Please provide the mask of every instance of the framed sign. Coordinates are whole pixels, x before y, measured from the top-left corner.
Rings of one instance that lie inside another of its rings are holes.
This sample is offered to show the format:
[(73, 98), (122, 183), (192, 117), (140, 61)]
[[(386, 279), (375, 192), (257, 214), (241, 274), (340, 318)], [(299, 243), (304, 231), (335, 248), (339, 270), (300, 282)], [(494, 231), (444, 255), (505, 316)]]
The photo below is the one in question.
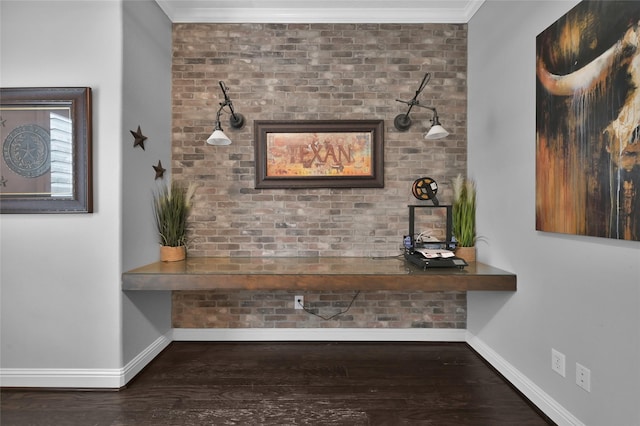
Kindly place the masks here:
[(92, 211), (91, 88), (0, 88), (0, 140), (2, 144), (2, 157), (0, 161), (0, 213), (88, 213)]
[(361, 187), (379, 188), (384, 187), (383, 170), (384, 166), (383, 151), (383, 143), (384, 127), (383, 120), (336, 120), (334, 121), (256, 121), (254, 125), (256, 171), (256, 188), (342, 188)]

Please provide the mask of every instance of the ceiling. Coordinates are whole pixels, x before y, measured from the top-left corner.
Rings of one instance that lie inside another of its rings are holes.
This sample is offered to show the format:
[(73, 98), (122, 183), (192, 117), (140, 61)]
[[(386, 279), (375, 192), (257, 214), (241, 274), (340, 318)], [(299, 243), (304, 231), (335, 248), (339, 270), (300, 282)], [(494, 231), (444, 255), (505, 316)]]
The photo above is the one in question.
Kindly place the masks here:
[(155, 0), (172, 22), (177, 23), (353, 23), (467, 23), (485, 0)]

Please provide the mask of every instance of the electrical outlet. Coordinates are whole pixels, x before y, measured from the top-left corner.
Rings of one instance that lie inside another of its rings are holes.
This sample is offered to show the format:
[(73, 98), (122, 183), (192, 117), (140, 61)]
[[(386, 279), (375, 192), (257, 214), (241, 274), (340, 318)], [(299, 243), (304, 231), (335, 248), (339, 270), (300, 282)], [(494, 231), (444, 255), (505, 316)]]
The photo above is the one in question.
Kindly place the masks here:
[(585, 391), (590, 392), (590, 370), (582, 365), (576, 362), (576, 384), (580, 387), (584, 389)]
[(294, 308), (297, 309), (303, 309), (304, 305), (304, 296), (300, 295), (296, 295), (294, 298)]
[(566, 377), (565, 370), (565, 355), (558, 351), (552, 348), (552, 370), (554, 371), (563, 377)]

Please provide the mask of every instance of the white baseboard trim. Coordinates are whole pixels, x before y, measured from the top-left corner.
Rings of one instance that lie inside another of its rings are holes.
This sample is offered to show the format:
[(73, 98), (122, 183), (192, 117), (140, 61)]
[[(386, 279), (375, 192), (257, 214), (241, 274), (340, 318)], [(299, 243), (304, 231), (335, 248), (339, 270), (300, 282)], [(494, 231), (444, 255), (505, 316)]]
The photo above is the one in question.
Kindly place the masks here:
[(559, 426), (586, 426), (581, 421), (574, 416), (533, 382), (476, 336), (471, 333), (468, 333), (466, 342), (498, 371), (536, 406), (550, 418)]
[(200, 329), (174, 328), (172, 337), (173, 341), (382, 341), (408, 341), (465, 342), (467, 333), (465, 329), (429, 329), (425, 328), (405, 329), (382, 329), (344, 328), (307, 328), (259, 329), (255, 328), (245, 329)]
[(0, 385), (3, 387), (14, 387), (71, 388), (119, 388), (122, 380), (122, 369), (58, 369), (44, 368), (24, 369), (4, 368), (0, 370)]
[(121, 379), (120, 387), (124, 386), (132, 379), (163, 350), (172, 342), (171, 338), (172, 330), (169, 330), (168, 332), (161, 336), (133, 359), (124, 366), (123, 373), (121, 376), (122, 380)]
[(32, 387), (47, 388), (76, 388), (81, 389), (110, 388), (117, 389), (123, 386), (139, 372), (167, 346), (171, 343), (170, 332), (165, 335), (161, 336), (124, 367), (116, 369), (73, 369), (63, 368), (59, 369), (43, 368), (26, 369), (4, 368), (0, 369), (0, 387), (21, 387), (28, 388)]

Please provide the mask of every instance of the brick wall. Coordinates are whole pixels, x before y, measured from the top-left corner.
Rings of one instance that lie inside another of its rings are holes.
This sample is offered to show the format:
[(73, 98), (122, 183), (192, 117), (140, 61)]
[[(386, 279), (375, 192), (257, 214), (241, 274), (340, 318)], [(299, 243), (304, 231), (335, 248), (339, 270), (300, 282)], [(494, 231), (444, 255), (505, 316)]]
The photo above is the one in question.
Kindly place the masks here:
[[(173, 63), (172, 178), (200, 183), (189, 222), (189, 256), (398, 256), (402, 238), (408, 227), (408, 204), (420, 204), (411, 194), (411, 185), (418, 177), (431, 176), (440, 184), (438, 196), (442, 203), (451, 202), (451, 178), (466, 171), (466, 68), (467, 28), (465, 24), (175, 24), (173, 31)], [(330, 120), (335, 119), (384, 119), (385, 188), (255, 190), (253, 120)], [(174, 322), (185, 327), (215, 326), (227, 312), (224, 306), (213, 307), (209, 300), (205, 311), (197, 304), (204, 300), (228, 297), (245, 313), (224, 324), (243, 327), (320, 326), (320, 322), (298, 312), (281, 313), (292, 305), (288, 294), (285, 306), (273, 307), (279, 320), (268, 320), (258, 302), (280, 297), (280, 293), (188, 293), (174, 293)], [(359, 302), (360, 315), (333, 322), (333, 326), (409, 327), (421, 322), (405, 298), (411, 296), (436, 301), (459, 298), (459, 294), (414, 294), (383, 294), (386, 302), (397, 303), (390, 322), (377, 315), (378, 302), (364, 296)], [(393, 128), (393, 118), (408, 108), (394, 99), (410, 100), (426, 71), (432, 72), (431, 80), (419, 99), (422, 104), (437, 107), (442, 124), (452, 134), (443, 140), (424, 140), (432, 115), (427, 109), (413, 108), (413, 126), (405, 133)], [(217, 148), (204, 143), (212, 131), (221, 92), (218, 83), (221, 79), (228, 87), (236, 110), (246, 116), (247, 124), (238, 131), (227, 126), (228, 115), (223, 117), (223, 128), (234, 144)], [(442, 214), (425, 215), (415, 230), (443, 234)], [(438, 323), (465, 327), (457, 306), (448, 317), (439, 317)], [(304, 294), (309, 302), (328, 294)], [(194, 313), (186, 314), (188, 302), (193, 304)], [(344, 293), (336, 304), (352, 298)], [(200, 312), (204, 318), (194, 318), (195, 312)]]
[[(466, 292), (396, 292), (382, 291), (370, 292), (364, 291), (359, 293), (338, 291), (305, 292), (283, 291), (265, 292), (239, 291), (177, 291), (173, 297), (173, 328), (329, 328), (333, 327), (356, 328), (466, 328)], [(294, 296), (304, 294), (304, 306), (313, 313), (293, 309)], [(345, 311), (345, 313), (334, 318), (330, 317)]]

